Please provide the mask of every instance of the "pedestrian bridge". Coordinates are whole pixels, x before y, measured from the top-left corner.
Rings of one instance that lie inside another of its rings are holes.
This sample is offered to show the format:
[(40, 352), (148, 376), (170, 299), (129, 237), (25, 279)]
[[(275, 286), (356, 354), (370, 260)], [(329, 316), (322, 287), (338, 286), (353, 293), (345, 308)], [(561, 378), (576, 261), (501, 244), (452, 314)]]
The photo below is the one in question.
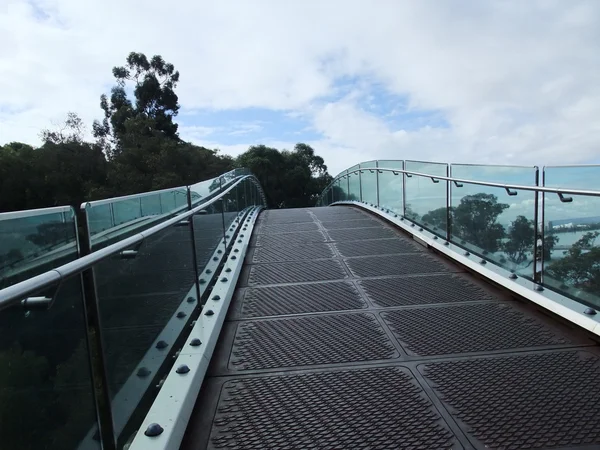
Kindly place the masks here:
[(451, 449), (600, 448), (600, 358), (597, 290), (593, 273), (597, 266), (593, 226), (566, 250), (554, 250), (563, 236), (549, 237), (542, 226), (549, 220), (598, 215), (593, 206), (600, 192), (583, 189), (590, 167), (566, 168), (572, 182), (551, 182), (559, 168), (538, 169), (427, 164), (405, 161), (370, 161), (338, 174), (313, 208), (268, 210), (260, 184), (249, 172), (238, 170), (193, 186), (84, 204), (78, 213), (69, 208), (0, 214), (0, 254), (5, 256), (0, 269), (0, 360), (3, 366), (0, 402), (2, 449), (149, 449), (378, 448)]

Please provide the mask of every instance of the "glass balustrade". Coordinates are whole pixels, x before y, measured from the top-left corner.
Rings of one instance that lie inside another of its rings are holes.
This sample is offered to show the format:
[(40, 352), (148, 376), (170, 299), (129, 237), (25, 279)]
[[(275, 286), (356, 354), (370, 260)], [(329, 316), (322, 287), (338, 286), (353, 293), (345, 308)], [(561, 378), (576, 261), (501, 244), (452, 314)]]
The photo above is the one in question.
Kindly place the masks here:
[[(14, 449), (44, 448), (61, 450), (69, 448), (100, 449), (107, 432), (101, 433), (96, 412), (111, 419), (118, 449), (126, 448), (147, 412), (186, 337), (227, 254), (226, 242), (231, 245), (244, 212), (249, 207), (265, 204), (259, 184), (249, 178), (247, 169), (236, 169), (221, 176), (191, 186), (84, 204), (89, 235), (82, 238), (91, 242), (94, 252), (190, 210), (188, 195), (193, 208), (224, 193), (221, 198), (192, 215), (137, 240), (136, 244), (102, 258), (92, 266), (85, 278), (79, 273), (56, 286), (39, 291), (36, 298), (49, 300), (31, 310), (23, 307), (20, 301), (0, 309), (0, 358), (3, 362), (0, 389), (0, 447)], [(79, 251), (75, 213), (71, 207), (0, 214), (0, 290), (77, 259)], [(98, 319), (91, 320), (90, 300), (97, 307)], [(101, 398), (108, 398), (109, 405), (102, 403)], [(103, 372), (108, 385), (102, 385)]]
[[(452, 183), (450, 187), (450, 240), (473, 253), (492, 261), (504, 268), (525, 277), (533, 279), (536, 266), (536, 205), (534, 192), (464, 183)], [(535, 186), (537, 182), (537, 168), (532, 167), (464, 165), (454, 164), (451, 167), (451, 176), (456, 178), (504, 184)]]
[[(53, 296), (54, 301), (51, 307), (32, 310), (25, 309), (19, 304), (0, 311), (0, 425), (1, 447), (8, 449), (37, 449), (60, 450), (77, 448), (90, 429), (96, 429), (96, 412), (88, 349), (81, 281), (80, 277), (74, 277), (61, 285), (57, 292), (38, 292), (36, 296)], [(91, 439), (88, 444), (89, 449), (100, 449), (100, 441)]]
[[(543, 202), (543, 218), (544, 238), (542, 247), (543, 279), (544, 284), (569, 297), (577, 299), (596, 308), (600, 308), (600, 197), (569, 195), (564, 195), (562, 199), (557, 195), (546, 193)], [(543, 180), (545, 186), (557, 188), (570, 188), (588, 190), (600, 190), (600, 166), (554, 166), (544, 168)]]
[(94, 251), (109, 245), (139, 232), (188, 209), (188, 187), (183, 187), (175, 188), (123, 197), (114, 198), (86, 203), (81, 206), (85, 211), (89, 236), (90, 248)]
[[(506, 188), (465, 182), (455, 183), (436, 178), (450, 176), (459, 179), (507, 185), (537, 187), (540, 176), (537, 167), (447, 164), (412, 161), (379, 160), (362, 163), (340, 173), (319, 198), (319, 204), (325, 206), (338, 201), (358, 200), (357, 192), (365, 203), (377, 204), (398, 215), (403, 215), (418, 225), (463, 248), (465, 252), (479, 256), (507, 270), (590, 306), (600, 307), (600, 276), (596, 277), (600, 263), (600, 223), (600, 198), (593, 196), (558, 195), (554, 193), (540, 194), (530, 190)], [(545, 167), (544, 174), (544, 185), (553, 188), (593, 190), (598, 186), (600, 166)], [(360, 168), (360, 176), (347, 174)], [(403, 174), (402, 169), (424, 175)], [(398, 173), (383, 169), (398, 169)]]
[(52, 269), (73, 260), (78, 257), (77, 228), (74, 210), (70, 207), (60, 207), (45, 209), (6, 213), (0, 213), (0, 289), (4, 288)]

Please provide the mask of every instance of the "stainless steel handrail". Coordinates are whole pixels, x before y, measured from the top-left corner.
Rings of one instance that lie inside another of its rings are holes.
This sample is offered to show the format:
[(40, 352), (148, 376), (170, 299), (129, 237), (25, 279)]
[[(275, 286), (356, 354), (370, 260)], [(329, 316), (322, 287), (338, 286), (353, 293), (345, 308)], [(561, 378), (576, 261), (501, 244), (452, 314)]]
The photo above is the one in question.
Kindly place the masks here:
[(194, 215), (219, 200), (245, 179), (249, 179), (259, 187), (264, 198), (260, 184), (254, 175), (246, 175), (241, 177), (234, 183), (218, 195), (186, 212), (172, 218), (130, 237), (59, 267), (0, 290), (0, 311), (16, 304), (30, 295), (51, 287), (62, 282), (66, 279), (82, 272), (106, 258), (140, 243), (145, 239), (165, 229)]
[[(432, 179), (432, 181), (437, 180), (441, 180), (458, 183), (470, 184), (502, 188), (506, 190), (521, 190), (539, 192), (553, 193), (559, 195), (559, 197), (563, 194), (575, 195), (594, 196), (600, 197), (600, 191), (565, 188), (556, 188), (540, 186), (534, 186), (511, 184), (506, 184), (482, 181), (459, 178), (428, 174), (420, 172), (408, 171), (403, 169), (393, 168), (386, 168), (378, 167), (376, 168), (371, 168), (357, 169), (353, 171), (337, 177), (324, 189), (321, 195), (332, 187), (333, 183), (348, 176), (348, 174), (358, 174), (359, 172), (372, 171), (370, 172), (381, 171), (392, 172), (396, 174), (403, 173)], [(561, 201), (566, 201), (562, 197)]]
[(8, 220), (31, 217), (43, 215), (64, 213), (67, 212), (74, 211), (71, 206), (58, 206), (56, 207), (44, 208), (27, 210), (10, 212), (0, 213), (0, 220)]
[(80, 205), (80, 209), (84, 209), (87, 207), (94, 207), (112, 203), (127, 200), (132, 200), (136, 199), (143, 198), (154, 195), (163, 193), (176, 192), (181, 192), (187, 194), (187, 186), (181, 186), (177, 187), (158, 190), (123, 196), (107, 198), (108, 199), (97, 200), (88, 202), (84, 202)]

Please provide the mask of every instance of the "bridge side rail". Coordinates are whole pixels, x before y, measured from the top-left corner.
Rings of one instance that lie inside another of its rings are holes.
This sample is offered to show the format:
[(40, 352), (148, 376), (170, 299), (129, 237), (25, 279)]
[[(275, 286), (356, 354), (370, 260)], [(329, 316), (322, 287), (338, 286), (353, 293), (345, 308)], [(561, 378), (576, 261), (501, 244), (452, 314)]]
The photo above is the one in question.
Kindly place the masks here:
[[(135, 434), (172, 367), (205, 303), (234, 245), (234, 237), (246, 214), (257, 206), (264, 206), (264, 194), (257, 179), (249, 174), (234, 173), (220, 179), (218, 189), (209, 196), (194, 195), (194, 186), (187, 187), (187, 205), (160, 215), (163, 221), (135, 229), (133, 225), (127, 236), (114, 243), (93, 248), (94, 240), (83, 234), (83, 239), (76, 240), (77, 222), (72, 208), (51, 212), (67, 215), (64, 225), (73, 248), (66, 263), (57, 259), (49, 262), (51, 268), (31, 277), (0, 289), (0, 359), (6, 362), (0, 394), (0, 421), (2, 425), (3, 448), (53, 448), (111, 449), (122, 448)], [(78, 223), (86, 228), (85, 218)]]
[(503, 273), (507, 285), (522, 292), (515, 284), (526, 284), (534, 297), (542, 296), (550, 309), (559, 309), (573, 321), (600, 334), (597, 311), (600, 307), (600, 247), (597, 241), (600, 236), (600, 190), (589, 189), (598, 184), (600, 166), (575, 166), (545, 167), (540, 171), (537, 167), (501, 166), (430, 163), (418, 161), (370, 161), (352, 167), (340, 173), (320, 195), (317, 204), (321, 206), (333, 205), (342, 202), (352, 202), (379, 211), (404, 224), (417, 238), (431, 239), (458, 256), (465, 257), (481, 266)]

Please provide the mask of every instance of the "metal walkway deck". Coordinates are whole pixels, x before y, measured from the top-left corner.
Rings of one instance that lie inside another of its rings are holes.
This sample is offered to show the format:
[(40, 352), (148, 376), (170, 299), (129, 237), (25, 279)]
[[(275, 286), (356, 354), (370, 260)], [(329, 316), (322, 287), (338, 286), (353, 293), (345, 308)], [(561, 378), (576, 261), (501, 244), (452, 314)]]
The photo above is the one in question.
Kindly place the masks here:
[(183, 449), (225, 448), (230, 449), (303, 448), (413, 448), (417, 449), (468, 448), (524, 449), (529, 448), (600, 448), (600, 353), (595, 343), (576, 330), (464, 272), (374, 216), (348, 206), (299, 210), (266, 211), (260, 216), (237, 290), (183, 443)]

